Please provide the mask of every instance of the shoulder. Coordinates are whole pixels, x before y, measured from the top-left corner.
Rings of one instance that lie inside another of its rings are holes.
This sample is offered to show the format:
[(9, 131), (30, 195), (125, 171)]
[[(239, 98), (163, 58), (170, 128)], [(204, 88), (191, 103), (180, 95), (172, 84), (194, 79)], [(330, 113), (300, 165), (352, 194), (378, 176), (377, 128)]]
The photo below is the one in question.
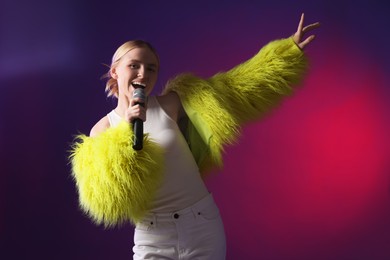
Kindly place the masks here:
[(180, 120), (181, 119), (186, 116), (180, 99), (177, 93), (176, 93), (172, 91), (160, 96), (155, 96), (158, 101), (160, 105), (169, 116), (176, 121)]
[(98, 135), (106, 130), (110, 127), (110, 124), (107, 116), (105, 116), (96, 123), (92, 128), (90, 132), (90, 137), (93, 137)]

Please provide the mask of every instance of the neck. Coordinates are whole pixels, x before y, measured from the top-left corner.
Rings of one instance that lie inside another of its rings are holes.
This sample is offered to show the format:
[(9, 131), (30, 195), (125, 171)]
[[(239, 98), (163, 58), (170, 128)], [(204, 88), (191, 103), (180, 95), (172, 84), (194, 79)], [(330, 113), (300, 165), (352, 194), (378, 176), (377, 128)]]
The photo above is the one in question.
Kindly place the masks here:
[(118, 100), (116, 108), (114, 109), (117, 114), (123, 118), (125, 117), (125, 113), (127, 109), (129, 106), (130, 102), (128, 101), (126, 97), (119, 97)]

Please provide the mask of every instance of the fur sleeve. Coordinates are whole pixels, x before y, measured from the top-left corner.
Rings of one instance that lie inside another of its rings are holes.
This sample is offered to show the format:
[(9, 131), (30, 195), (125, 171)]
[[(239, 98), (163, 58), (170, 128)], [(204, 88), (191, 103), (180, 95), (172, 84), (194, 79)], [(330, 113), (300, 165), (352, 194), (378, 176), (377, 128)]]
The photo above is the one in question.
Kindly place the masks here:
[(265, 46), (251, 59), (224, 73), (219, 73), (208, 79), (203, 79), (190, 74), (182, 74), (168, 82), (163, 94), (172, 91), (177, 93), (190, 120), (188, 137), (192, 152), (202, 172), (206, 171), (216, 166), (221, 167), (223, 163), (222, 158), (223, 149), (225, 145), (234, 143), (240, 131), (240, 126), (247, 121), (257, 119), (274, 106), (285, 96), (292, 92), (292, 86), (298, 84), (306, 67), (306, 60), (303, 53), (291, 38), (274, 41)]
[(140, 151), (135, 151), (132, 147), (131, 136), (133, 135), (130, 125), (123, 121), (118, 126), (110, 128), (96, 137), (88, 137), (84, 135), (78, 135), (78, 142), (75, 142), (72, 148), (70, 159), (72, 166), (72, 174), (78, 190), (80, 207), (95, 223), (99, 224), (103, 223), (107, 227), (119, 224), (128, 221), (135, 223), (140, 220), (148, 209), (155, 193), (157, 185), (160, 183), (162, 173), (163, 157), (163, 153), (160, 147), (154, 143), (146, 136), (144, 139), (144, 148)]
[(223, 104), (237, 120), (240, 124), (252, 120), (257, 119), (272, 108), (279, 103), (282, 98), (292, 93), (292, 87), (300, 82), (302, 78), (307, 65), (307, 62), (303, 52), (294, 42), (292, 38), (288, 38), (271, 42), (262, 48), (257, 55), (227, 72), (217, 74), (209, 79), (211, 86), (218, 89), (224, 98)]

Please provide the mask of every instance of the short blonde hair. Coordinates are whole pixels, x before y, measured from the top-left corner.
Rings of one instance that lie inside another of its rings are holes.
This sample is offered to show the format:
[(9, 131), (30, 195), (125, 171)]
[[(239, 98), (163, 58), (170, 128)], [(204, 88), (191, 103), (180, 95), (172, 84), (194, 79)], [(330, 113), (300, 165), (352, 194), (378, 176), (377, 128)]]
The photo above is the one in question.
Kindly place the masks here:
[(108, 97), (112, 96), (114, 97), (118, 97), (118, 87), (117, 80), (111, 77), (111, 72), (110, 74), (111, 69), (116, 67), (122, 57), (128, 52), (133, 49), (138, 48), (147, 48), (152, 51), (155, 56), (156, 56), (158, 64), (157, 64), (159, 67), (159, 57), (156, 50), (155, 49), (151, 44), (145, 41), (141, 40), (131, 40), (133, 41), (128, 41), (123, 44), (117, 49), (112, 58), (112, 61), (110, 66), (108, 72), (103, 75), (102, 78), (103, 79), (107, 78), (106, 86), (105, 89), (105, 93), (106, 91)]

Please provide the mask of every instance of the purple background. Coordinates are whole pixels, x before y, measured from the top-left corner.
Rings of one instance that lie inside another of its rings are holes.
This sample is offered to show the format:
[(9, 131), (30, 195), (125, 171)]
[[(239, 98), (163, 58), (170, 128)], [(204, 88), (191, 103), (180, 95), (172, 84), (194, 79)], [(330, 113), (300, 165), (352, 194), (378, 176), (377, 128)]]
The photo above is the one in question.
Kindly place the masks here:
[(265, 44), (273, 39), (290, 36), (296, 29), (301, 12), (306, 13), (306, 23), (321, 21), (322, 27), (316, 31), (317, 38), (306, 51), (312, 65), (305, 81), (293, 97), (287, 99), (262, 120), (244, 127), (240, 145), (227, 148), (225, 170), (209, 178), (207, 183), (220, 207), (226, 228), (229, 259), (304, 259), (364, 259), (375, 260), (390, 259), (390, 115), (390, 65), (389, 4), (378, 4), (373, 1), (349, 1), (345, 0), (301, 1), (99, 1), (32, 1), (4, 0), (0, 4), (0, 164), (0, 259), (131, 259), (132, 231), (130, 226), (109, 230), (93, 225), (78, 209), (77, 195), (67, 162), (67, 151), (74, 135), (79, 132), (87, 133), (96, 121), (112, 109), (115, 103), (105, 97), (103, 81), (98, 78), (107, 70), (102, 63), (108, 63), (117, 47), (127, 40), (139, 38), (152, 42), (160, 54), (162, 68), (155, 92), (160, 92), (165, 82), (177, 73), (191, 71), (201, 76), (208, 77), (219, 71), (228, 69), (252, 56)]

